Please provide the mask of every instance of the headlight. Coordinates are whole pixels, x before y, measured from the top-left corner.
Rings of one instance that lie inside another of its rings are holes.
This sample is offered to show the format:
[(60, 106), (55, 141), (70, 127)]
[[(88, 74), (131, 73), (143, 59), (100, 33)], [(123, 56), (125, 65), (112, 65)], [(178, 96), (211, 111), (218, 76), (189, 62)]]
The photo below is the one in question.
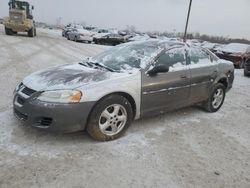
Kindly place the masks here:
[(21, 83), (17, 85), (14, 91), (14, 93), (18, 92), (23, 85), (22, 81)]
[(38, 100), (46, 102), (66, 103), (76, 103), (80, 102), (82, 95), (83, 94), (79, 91), (75, 90), (56, 90), (54, 91), (46, 91), (41, 94), (38, 98)]

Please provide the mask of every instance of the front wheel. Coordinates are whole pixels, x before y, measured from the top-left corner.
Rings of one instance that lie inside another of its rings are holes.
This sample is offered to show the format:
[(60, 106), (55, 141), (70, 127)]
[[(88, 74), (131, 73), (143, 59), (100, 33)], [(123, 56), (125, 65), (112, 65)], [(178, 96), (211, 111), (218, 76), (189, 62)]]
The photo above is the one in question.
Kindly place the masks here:
[(95, 139), (95, 140), (104, 141), (108, 141), (116, 139), (122, 136), (123, 134), (132, 122), (133, 118), (133, 114), (132, 107), (130, 103), (127, 99), (122, 96), (118, 95), (110, 95), (99, 102), (94, 108), (90, 115), (89, 121), (87, 127), (87, 131), (91, 137)]
[(10, 29), (5, 27), (5, 31), (6, 35), (13, 35), (13, 31)]
[(220, 109), (224, 102), (226, 89), (224, 85), (220, 83), (217, 83), (214, 87), (214, 88), (209, 98), (204, 104), (205, 109), (209, 112), (216, 112)]
[(31, 28), (28, 32), (28, 36), (30, 37), (34, 37), (34, 28)]
[(34, 36), (37, 36), (37, 32), (35, 27), (34, 32)]

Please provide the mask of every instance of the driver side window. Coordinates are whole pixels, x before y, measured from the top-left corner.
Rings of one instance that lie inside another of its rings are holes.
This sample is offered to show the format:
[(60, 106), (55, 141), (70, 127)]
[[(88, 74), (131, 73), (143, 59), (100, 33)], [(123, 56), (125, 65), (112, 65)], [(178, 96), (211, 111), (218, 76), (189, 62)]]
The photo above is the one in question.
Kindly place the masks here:
[(185, 67), (186, 63), (186, 53), (184, 49), (182, 48), (175, 48), (167, 51), (159, 57), (156, 61), (156, 66), (159, 65), (164, 65), (168, 67), (169, 68), (169, 72), (172, 72), (179, 68)]

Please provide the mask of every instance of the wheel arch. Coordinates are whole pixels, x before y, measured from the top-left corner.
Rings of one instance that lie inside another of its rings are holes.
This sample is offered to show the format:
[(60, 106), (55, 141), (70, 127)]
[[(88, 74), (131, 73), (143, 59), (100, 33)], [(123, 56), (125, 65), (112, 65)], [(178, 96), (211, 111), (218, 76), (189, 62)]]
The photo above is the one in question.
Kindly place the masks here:
[(220, 77), (222, 78), (218, 79), (217, 83), (220, 83), (224, 85), (227, 90), (229, 82), (227, 77)]
[(101, 97), (93, 106), (90, 112), (88, 117), (87, 122), (89, 122), (90, 115), (98, 103), (104, 99), (112, 95), (118, 95), (122, 96), (127, 99), (130, 103), (132, 107), (133, 114), (133, 118), (135, 118), (136, 114), (137, 107), (136, 104), (135, 100), (131, 95), (126, 92), (114, 92), (107, 94)]

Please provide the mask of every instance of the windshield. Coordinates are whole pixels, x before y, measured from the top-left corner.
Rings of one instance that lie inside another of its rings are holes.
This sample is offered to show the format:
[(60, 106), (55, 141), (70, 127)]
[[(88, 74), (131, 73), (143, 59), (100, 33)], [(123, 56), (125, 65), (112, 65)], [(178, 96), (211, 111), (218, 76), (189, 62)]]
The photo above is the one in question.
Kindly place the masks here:
[(114, 47), (110, 49), (91, 59), (91, 61), (96, 62), (116, 71), (128, 71), (134, 69), (136, 69), (145, 68), (149, 60), (153, 57), (157, 55), (157, 54), (160, 50), (158, 43), (154, 41), (149, 41), (151, 42), (144, 42), (127, 44)]

